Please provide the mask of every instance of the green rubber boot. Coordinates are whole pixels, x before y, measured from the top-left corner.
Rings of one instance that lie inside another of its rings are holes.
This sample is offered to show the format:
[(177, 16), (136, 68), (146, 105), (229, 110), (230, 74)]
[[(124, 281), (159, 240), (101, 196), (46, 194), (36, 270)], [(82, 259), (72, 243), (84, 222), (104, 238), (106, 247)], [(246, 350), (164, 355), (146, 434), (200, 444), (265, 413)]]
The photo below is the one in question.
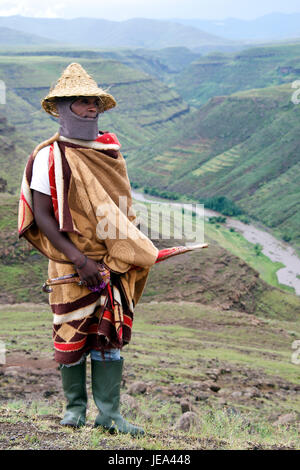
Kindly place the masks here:
[(60, 366), (60, 370), (62, 378), (63, 389), (67, 404), (65, 414), (63, 418), (60, 422), (61, 425), (69, 426), (77, 428), (81, 426), (85, 425), (87, 401), (86, 380), (86, 360), (82, 363), (69, 367), (64, 367)]
[(129, 423), (120, 415), (120, 393), (123, 364), (123, 357), (119, 360), (115, 361), (103, 361), (91, 360), (92, 379), (92, 390), (95, 403), (99, 411), (95, 421), (95, 427), (101, 426), (113, 433), (117, 431), (125, 434), (129, 433), (133, 436), (139, 436), (144, 435), (144, 431), (142, 428)]

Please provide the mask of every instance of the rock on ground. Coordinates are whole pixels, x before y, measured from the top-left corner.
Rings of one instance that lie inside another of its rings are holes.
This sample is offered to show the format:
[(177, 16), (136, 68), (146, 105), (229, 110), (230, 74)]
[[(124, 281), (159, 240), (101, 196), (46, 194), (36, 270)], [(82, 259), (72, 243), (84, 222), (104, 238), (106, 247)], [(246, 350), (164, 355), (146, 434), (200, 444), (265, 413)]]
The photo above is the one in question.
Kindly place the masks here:
[(182, 415), (176, 423), (175, 426), (176, 429), (184, 431), (190, 431), (188, 430), (192, 427), (190, 426), (196, 426), (199, 422), (198, 415), (194, 412), (189, 411), (182, 414)]
[(147, 386), (145, 382), (139, 381), (137, 382), (135, 382), (129, 386), (128, 391), (129, 394), (142, 394), (146, 392), (147, 390)]

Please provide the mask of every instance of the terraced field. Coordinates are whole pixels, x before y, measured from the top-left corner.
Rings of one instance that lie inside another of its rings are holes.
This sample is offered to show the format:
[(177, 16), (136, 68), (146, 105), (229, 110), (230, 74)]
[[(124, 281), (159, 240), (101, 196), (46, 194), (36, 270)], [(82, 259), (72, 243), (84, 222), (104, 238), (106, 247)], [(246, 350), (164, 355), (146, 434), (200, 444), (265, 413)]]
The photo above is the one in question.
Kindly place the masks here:
[(237, 161), (240, 157), (240, 145), (237, 145), (229, 150), (211, 159), (192, 172), (193, 175), (198, 176), (202, 175), (207, 172), (217, 172), (227, 168), (228, 167), (232, 167), (237, 164)]

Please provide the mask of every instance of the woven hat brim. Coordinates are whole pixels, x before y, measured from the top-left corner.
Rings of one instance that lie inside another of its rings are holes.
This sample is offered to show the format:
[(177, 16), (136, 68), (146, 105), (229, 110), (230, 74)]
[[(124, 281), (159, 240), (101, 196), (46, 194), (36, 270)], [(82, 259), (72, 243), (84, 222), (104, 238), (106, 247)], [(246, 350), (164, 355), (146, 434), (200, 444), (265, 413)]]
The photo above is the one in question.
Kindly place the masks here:
[(68, 94), (68, 92), (62, 90), (62, 93), (57, 92), (54, 94), (50, 92), (41, 102), (42, 107), (46, 112), (55, 117), (60, 117), (56, 105), (56, 98), (67, 98), (79, 96), (89, 96), (99, 97), (101, 105), (98, 112), (102, 113), (116, 106), (117, 103), (113, 96), (99, 89), (93, 92), (89, 90), (88, 92), (84, 93), (82, 89), (78, 89), (78, 93), (74, 90)]

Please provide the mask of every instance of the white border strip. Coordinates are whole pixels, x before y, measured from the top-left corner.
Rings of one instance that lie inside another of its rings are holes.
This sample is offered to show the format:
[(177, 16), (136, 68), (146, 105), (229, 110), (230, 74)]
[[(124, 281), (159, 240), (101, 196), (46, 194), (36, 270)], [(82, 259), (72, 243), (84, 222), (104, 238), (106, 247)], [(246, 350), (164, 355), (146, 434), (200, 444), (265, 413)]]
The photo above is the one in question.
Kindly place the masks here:
[(60, 150), (56, 140), (53, 145), (54, 145), (54, 155), (55, 175), (55, 179), (57, 195), (58, 210), (59, 218), (59, 224), (61, 230), (63, 223), (63, 204), (64, 188), (64, 184), (62, 168), (62, 166), (61, 155)]
[(23, 174), (22, 183), (22, 189), (23, 195), (30, 208), (32, 211), (33, 213), (33, 201), (31, 189), (26, 177), (26, 169), (25, 169)]
[(99, 142), (92, 141), (88, 141), (77, 139), (73, 139), (67, 138), (63, 136), (59, 136), (58, 140), (60, 141), (73, 143), (73, 144), (82, 146), (83, 147), (89, 148), (97, 150), (118, 150), (120, 149), (120, 145), (116, 144), (106, 144)]

